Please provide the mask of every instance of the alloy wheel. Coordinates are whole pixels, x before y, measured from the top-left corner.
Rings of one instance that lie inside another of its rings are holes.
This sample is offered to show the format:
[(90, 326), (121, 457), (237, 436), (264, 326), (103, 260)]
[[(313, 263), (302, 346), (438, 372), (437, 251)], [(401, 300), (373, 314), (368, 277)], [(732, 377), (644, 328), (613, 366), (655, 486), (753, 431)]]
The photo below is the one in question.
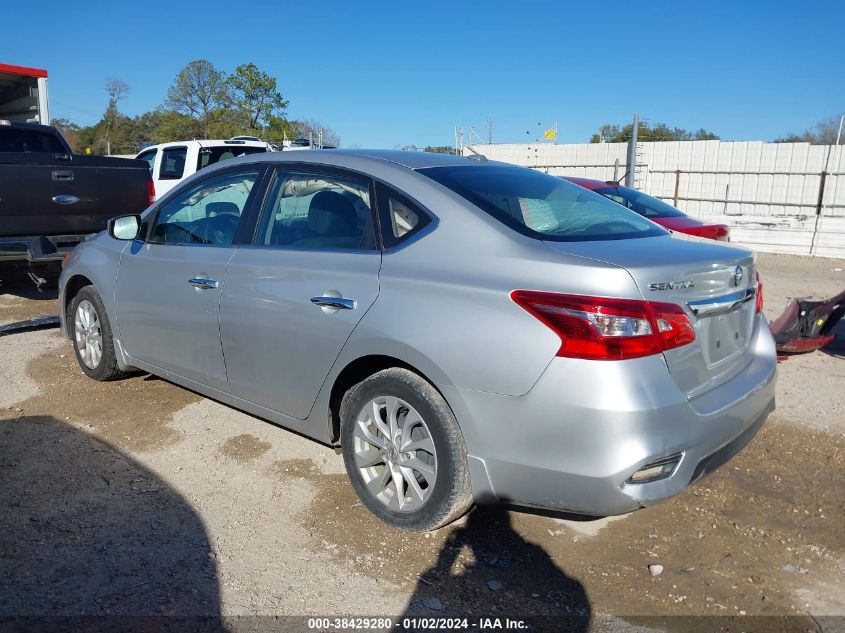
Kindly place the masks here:
[(354, 432), (354, 450), (355, 462), (367, 488), (372, 495), (391, 510), (402, 512), (412, 512), (420, 508), (430, 497), (435, 486), (437, 474), (437, 456), (430, 430), (418, 412), (402, 399), (392, 396), (379, 396), (366, 403), (357, 416)]
[(94, 305), (89, 300), (83, 300), (78, 305), (75, 313), (74, 320), (75, 343), (82, 362), (90, 369), (96, 369), (100, 363), (102, 356), (102, 335), (100, 321)]

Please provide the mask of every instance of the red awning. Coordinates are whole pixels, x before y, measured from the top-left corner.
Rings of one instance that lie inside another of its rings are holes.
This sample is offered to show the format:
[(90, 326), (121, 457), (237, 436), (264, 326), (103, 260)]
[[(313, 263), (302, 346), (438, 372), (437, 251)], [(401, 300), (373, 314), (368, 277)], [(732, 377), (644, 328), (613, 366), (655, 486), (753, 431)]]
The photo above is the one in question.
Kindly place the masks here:
[(0, 73), (7, 73), (26, 76), (44, 78), (48, 76), (47, 70), (0, 63)]

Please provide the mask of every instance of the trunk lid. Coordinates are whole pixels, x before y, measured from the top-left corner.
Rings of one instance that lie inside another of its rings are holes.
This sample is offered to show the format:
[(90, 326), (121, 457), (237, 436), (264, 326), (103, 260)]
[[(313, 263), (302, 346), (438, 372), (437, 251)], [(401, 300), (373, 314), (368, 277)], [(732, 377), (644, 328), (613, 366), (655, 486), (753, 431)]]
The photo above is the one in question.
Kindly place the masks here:
[[(545, 242), (550, 249), (620, 266), (626, 269), (637, 285), (644, 299), (651, 301), (675, 303), (685, 309), (695, 329), (696, 341), (664, 353), (668, 368), (677, 385), (688, 398), (693, 398), (727, 381), (746, 367), (751, 360), (749, 345), (757, 320), (755, 309), (756, 283), (755, 257), (751, 251), (717, 242), (682, 236), (663, 236), (659, 237), (623, 240), (572, 242)], [(602, 295), (601, 288), (595, 294)]]

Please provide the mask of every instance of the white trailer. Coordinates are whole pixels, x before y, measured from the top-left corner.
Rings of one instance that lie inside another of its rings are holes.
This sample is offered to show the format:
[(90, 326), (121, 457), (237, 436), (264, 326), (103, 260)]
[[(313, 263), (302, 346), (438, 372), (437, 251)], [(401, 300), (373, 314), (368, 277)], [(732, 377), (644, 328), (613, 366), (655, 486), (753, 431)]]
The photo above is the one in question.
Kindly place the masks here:
[(0, 119), (23, 122), (31, 122), (49, 125), (49, 118), (47, 88), (47, 70), (0, 63)]

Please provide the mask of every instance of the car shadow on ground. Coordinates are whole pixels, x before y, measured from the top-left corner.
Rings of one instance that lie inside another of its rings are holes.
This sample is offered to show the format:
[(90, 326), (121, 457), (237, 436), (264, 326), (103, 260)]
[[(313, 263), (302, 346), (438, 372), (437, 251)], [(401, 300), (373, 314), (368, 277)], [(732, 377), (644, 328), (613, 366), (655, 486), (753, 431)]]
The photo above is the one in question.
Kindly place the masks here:
[(224, 631), (220, 618), (221, 601), (214, 555), (202, 521), (185, 498), (157, 476), (126, 455), (84, 431), (49, 416), (5, 417), (0, 414), (0, 551), (0, 629), (5, 630), (158, 630), (173, 630), (174, 615), (187, 619), (178, 621), (189, 630)]
[[(505, 507), (477, 507), (460, 527), (455, 527), (440, 549), (436, 562), (420, 576), (402, 620), (424, 617), (448, 617), (499, 618), (503, 629), (507, 628), (506, 619), (515, 620), (528, 617), (534, 630), (579, 632), (588, 630), (591, 616), (590, 602), (582, 584), (562, 571), (543, 548), (527, 541), (513, 529), (509, 512)], [(399, 630), (415, 630), (407, 627)]]

